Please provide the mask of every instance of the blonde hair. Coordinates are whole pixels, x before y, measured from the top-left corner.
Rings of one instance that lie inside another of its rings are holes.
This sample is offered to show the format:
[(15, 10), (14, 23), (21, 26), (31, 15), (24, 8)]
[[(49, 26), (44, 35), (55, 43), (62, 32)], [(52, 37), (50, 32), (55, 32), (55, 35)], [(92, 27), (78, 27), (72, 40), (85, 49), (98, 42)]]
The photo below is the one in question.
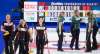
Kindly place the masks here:
[(27, 22), (23, 19), (21, 19), (19, 23), (20, 24), (24, 23), (22, 22)]
[(28, 27), (25, 20), (23, 19), (21, 19), (19, 23), (18, 27), (22, 26), (22, 23), (25, 22), (25, 27)]
[[(11, 17), (11, 15), (10, 14), (6, 14), (6, 19), (8, 15), (9, 16)], [(11, 18), (10, 17), (10, 19), (11, 19)]]

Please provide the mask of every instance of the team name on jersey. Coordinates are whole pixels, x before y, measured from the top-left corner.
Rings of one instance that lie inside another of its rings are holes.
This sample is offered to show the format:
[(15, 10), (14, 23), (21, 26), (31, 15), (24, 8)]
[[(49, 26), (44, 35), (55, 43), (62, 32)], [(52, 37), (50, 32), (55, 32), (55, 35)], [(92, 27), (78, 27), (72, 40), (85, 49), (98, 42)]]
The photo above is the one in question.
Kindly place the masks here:
[(13, 25), (13, 23), (4, 23), (4, 26), (9, 26)]
[(27, 31), (26, 28), (18, 28), (19, 31)]
[(36, 29), (39, 30), (45, 30), (45, 27), (43, 27), (37, 26)]

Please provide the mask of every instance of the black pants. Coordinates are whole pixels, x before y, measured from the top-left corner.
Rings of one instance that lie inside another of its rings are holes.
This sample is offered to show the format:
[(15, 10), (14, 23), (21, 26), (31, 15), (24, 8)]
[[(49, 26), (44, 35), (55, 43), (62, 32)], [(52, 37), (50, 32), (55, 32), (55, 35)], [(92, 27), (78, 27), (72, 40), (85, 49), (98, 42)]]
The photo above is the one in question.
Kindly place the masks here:
[(26, 54), (25, 51), (25, 44), (24, 40), (20, 40), (19, 43), (19, 54)]
[(97, 44), (96, 35), (98, 31), (98, 27), (94, 26), (93, 29), (92, 38), (93, 40), (92, 45), (92, 49), (97, 49)]
[(14, 46), (14, 51), (15, 53), (17, 49), (19, 44), (19, 40), (17, 39), (15, 39)]
[(29, 43), (29, 38), (30, 38), (28, 34), (26, 33), (28, 32), (18, 32), (18, 36), (17, 34), (14, 44), (14, 48), (15, 54), (18, 47), (19, 45), (19, 54), (30, 54), (28, 53), (29, 49), (28, 45)]
[(73, 48), (74, 43), (75, 41), (75, 49), (78, 49), (79, 47), (79, 39), (80, 29), (75, 29), (77, 30), (71, 30), (72, 36), (70, 47)]
[[(86, 35), (86, 49), (87, 51), (91, 51), (91, 49), (97, 49), (97, 43), (96, 36), (98, 29), (98, 27), (93, 27), (93, 32), (87, 32)], [(91, 46), (91, 38), (90, 40), (91, 37), (91, 33), (92, 35), (92, 40), (93, 38), (92, 47)]]
[(63, 32), (62, 30), (60, 35), (58, 31), (58, 35), (59, 39), (58, 42), (58, 50), (62, 49), (63, 37)]
[(15, 35), (15, 32), (12, 32), (9, 40), (10, 52), (10, 54), (14, 54), (13, 43)]
[(28, 53), (29, 51), (29, 46), (28, 48), (29, 42), (26, 42), (25, 45), (25, 54), (30, 54)]
[(91, 37), (92, 31), (90, 32), (89, 33), (87, 28), (86, 35), (86, 51), (91, 51)]
[(30, 33), (29, 35), (28, 30), (25, 35), (26, 35), (25, 38), (25, 53), (28, 54), (30, 53), (28, 53), (29, 51), (29, 47), (28, 47), (30, 39)]
[(29, 42), (24, 42), (20, 40), (15, 40), (14, 47), (14, 49), (15, 53), (19, 45), (19, 54), (24, 54), (22, 53), (26, 54), (30, 54), (27, 52), (29, 51), (29, 47), (28, 46)]
[(45, 37), (43, 36), (38, 36), (37, 35), (36, 40), (37, 52), (37, 54), (43, 54), (44, 48)]
[(8, 37), (4, 37), (5, 47), (5, 54), (9, 54), (9, 37), (7, 36)]
[(11, 38), (13, 37), (9, 37), (12, 35), (10, 34), (11, 35), (4, 36), (5, 48), (5, 53), (8, 54), (14, 54), (12, 42)]

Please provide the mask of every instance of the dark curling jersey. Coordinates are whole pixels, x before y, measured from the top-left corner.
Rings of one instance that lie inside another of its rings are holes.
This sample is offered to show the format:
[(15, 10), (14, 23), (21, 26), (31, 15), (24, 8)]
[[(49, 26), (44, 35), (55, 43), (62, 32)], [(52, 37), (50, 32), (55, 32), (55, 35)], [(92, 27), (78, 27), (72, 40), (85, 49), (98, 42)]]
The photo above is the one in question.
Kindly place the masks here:
[(28, 28), (24, 27), (18, 27), (18, 36), (19, 40), (26, 41), (27, 41), (28, 37), (29, 37), (28, 34)]
[(45, 25), (44, 24), (41, 26), (38, 24), (35, 28), (37, 32), (37, 36), (44, 36), (44, 32), (46, 29)]
[(14, 25), (12, 21), (9, 23), (8, 24), (5, 20), (2, 24), (2, 25), (6, 31), (11, 32), (12, 32), (14, 28), (13, 25)]
[(17, 31), (18, 29), (19, 39), (20, 40), (25, 40), (25, 37), (27, 37), (27, 32), (28, 34), (27, 30), (28, 32), (28, 27), (23, 27), (20, 25), (19, 27), (18, 25)]

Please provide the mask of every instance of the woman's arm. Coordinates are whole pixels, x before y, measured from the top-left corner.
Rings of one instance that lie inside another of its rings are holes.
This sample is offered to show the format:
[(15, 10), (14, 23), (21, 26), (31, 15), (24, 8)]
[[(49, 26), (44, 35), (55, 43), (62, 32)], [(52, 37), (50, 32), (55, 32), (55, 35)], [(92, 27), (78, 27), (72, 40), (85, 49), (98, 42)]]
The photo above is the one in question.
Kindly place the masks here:
[(61, 32), (62, 27), (61, 29), (62, 23), (63, 22), (59, 22), (59, 28), (58, 26), (59, 30), (59, 34), (60, 36)]
[(91, 23), (89, 23), (88, 32), (90, 32), (92, 28), (91, 27)]
[(47, 30), (45, 30), (44, 33), (47, 38)]
[(30, 38), (32, 36), (33, 32), (32, 28), (29, 28), (28, 31), (30, 35)]
[(5, 31), (4, 26), (1, 26), (1, 30), (2, 32), (6, 32), (6, 29)]
[(36, 39), (37, 33), (36, 29), (33, 29), (34, 35), (33, 34), (34, 38), (34, 42), (36, 42)]
[(15, 25), (13, 25), (13, 31), (15, 31)]
[(33, 29), (31, 28), (28, 29), (29, 37), (29, 39), (32, 43), (33, 40), (32, 35), (33, 37)]

